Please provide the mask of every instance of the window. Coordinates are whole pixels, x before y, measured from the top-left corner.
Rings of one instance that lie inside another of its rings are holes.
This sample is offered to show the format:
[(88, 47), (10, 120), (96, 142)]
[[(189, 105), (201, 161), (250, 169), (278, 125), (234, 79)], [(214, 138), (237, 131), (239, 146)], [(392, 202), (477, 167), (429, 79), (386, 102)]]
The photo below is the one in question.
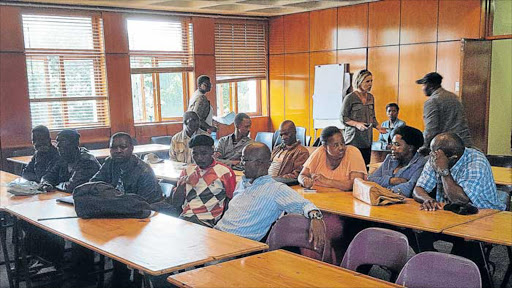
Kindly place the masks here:
[(110, 125), (109, 118), (108, 98), (105, 71), (105, 57), (103, 43), (103, 30), (101, 18), (96, 16), (67, 16), (33, 15), (22, 15), (31, 116), (33, 126), (44, 125), (51, 129), (57, 129), (87, 127), (105, 127)]
[(266, 32), (266, 24), (261, 22), (228, 22), (220, 21), (216, 23), (215, 36), (215, 50), (217, 90), (217, 106), (218, 115), (222, 116), (230, 112), (238, 113), (242, 112), (255, 115), (261, 115), (261, 92), (262, 82), (266, 81), (267, 67)]
[(129, 40), (132, 90), (133, 110), (135, 123), (145, 123), (175, 120), (182, 117), (186, 103), (188, 87), (188, 72), (193, 71), (193, 54), (192, 25), (189, 19), (142, 20), (138, 19), (128, 19), (127, 24)]

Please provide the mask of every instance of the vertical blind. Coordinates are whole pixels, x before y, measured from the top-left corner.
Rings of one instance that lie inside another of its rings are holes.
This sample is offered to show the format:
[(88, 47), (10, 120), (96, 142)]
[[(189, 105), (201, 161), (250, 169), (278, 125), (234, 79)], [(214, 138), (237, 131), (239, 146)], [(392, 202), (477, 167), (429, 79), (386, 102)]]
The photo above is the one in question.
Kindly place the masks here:
[(106, 76), (103, 29), (101, 17), (95, 16), (80, 16), (34, 15), (24, 14), (22, 17), (28, 80), (32, 126), (44, 125), (51, 129), (56, 129), (86, 127), (104, 127), (110, 125)]
[(193, 33), (191, 20), (188, 18), (173, 18), (175, 19), (157, 20), (148, 20), (128, 19), (127, 24), (129, 42), (131, 70), (132, 74), (139, 74), (161, 72), (180, 72), (193, 71)]
[(266, 29), (266, 24), (257, 22), (248, 22), (244, 23), (236, 22), (218, 22), (215, 26), (215, 50), (216, 72), (217, 83), (228, 82), (244, 79), (265, 79), (267, 68)]

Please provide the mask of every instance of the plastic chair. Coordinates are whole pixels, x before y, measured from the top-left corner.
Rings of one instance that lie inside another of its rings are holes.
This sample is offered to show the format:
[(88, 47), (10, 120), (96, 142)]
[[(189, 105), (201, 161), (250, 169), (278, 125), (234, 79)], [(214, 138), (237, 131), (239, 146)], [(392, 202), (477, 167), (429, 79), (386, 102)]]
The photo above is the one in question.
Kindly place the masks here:
[(383, 266), (391, 271), (391, 278), (393, 281), (406, 263), (408, 254), (409, 245), (407, 237), (403, 234), (399, 232), (382, 228), (367, 228), (358, 233), (351, 242), (342, 260), (341, 267), (355, 271), (362, 265), (376, 265)]
[(154, 136), (149, 139), (151, 139), (151, 143), (154, 144), (170, 145), (172, 137), (173, 136)]
[(280, 135), (280, 130), (276, 130), (274, 133), (273, 140), (273, 147), (275, 147), (280, 144), (282, 143), (282, 139)]
[(285, 247), (295, 247), (308, 249), (319, 253), (322, 257), (322, 261), (329, 262), (330, 260), (330, 250), (331, 250), (329, 241), (324, 241), (326, 242), (323, 247), (319, 247), (315, 250), (312, 243), (308, 241), (309, 233), (310, 220), (301, 215), (295, 214), (288, 214), (279, 219), (272, 228), (266, 242), (269, 246), (270, 251), (279, 249)]
[[(459, 256), (436, 252), (424, 252), (416, 255), (409, 260), (399, 274), (396, 284), (402, 285), (411, 288), (438, 288), (462, 287), (469, 288), (478, 288), (482, 287), (482, 283), (479, 270), (476, 264), (470, 260)], [(386, 246), (387, 250), (390, 246)]]
[[(302, 127), (296, 127), (296, 139), (301, 141), (302, 144), (306, 146), (310, 146), (308, 145), (310, 144), (306, 145), (306, 128)], [(273, 147), (274, 147), (282, 143), (282, 139), (280, 135), (280, 130), (276, 130), (274, 133), (274, 142)]]
[(263, 143), (267, 145), (272, 152), (272, 143), (274, 135), (272, 132), (258, 132), (256, 136), (255, 141)]

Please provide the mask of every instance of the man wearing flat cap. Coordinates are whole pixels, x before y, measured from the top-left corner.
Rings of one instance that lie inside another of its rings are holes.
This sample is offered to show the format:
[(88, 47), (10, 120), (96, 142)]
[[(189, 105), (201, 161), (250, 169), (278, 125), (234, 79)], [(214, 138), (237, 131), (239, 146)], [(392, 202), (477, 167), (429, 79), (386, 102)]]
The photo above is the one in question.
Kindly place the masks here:
[(232, 169), (225, 164), (218, 162), (213, 158), (214, 148), (214, 141), (209, 135), (196, 135), (191, 138), (189, 142), (189, 146), (192, 150), (192, 157), (195, 163), (187, 166), (185, 170), (181, 173), (177, 188), (175, 193), (184, 193), (184, 199), (181, 205), (182, 209), (180, 217), (184, 219), (204, 226), (213, 227), (222, 215), (228, 200), (232, 198), (236, 183), (236, 177)]
[(56, 138), (57, 144), (57, 148), (61, 158), (46, 175), (42, 177), (40, 188), (42, 190), (49, 191), (55, 188), (70, 193), (78, 186), (87, 182), (97, 173), (100, 168), (100, 165), (94, 155), (90, 154), (88, 150), (83, 147), (79, 147), (80, 134), (74, 130), (67, 129), (60, 131)]
[(466, 147), (470, 147), (473, 145), (471, 135), (468, 126), (463, 106), (457, 96), (441, 87), (443, 77), (435, 71), (427, 74), (422, 78), (416, 81), (417, 84), (423, 85), (423, 92), (428, 98), (424, 104), (424, 110), (423, 114), (424, 122), (424, 144), (422, 149), (427, 151), (433, 138), (437, 135), (444, 132), (452, 132), (456, 134), (463, 140)]

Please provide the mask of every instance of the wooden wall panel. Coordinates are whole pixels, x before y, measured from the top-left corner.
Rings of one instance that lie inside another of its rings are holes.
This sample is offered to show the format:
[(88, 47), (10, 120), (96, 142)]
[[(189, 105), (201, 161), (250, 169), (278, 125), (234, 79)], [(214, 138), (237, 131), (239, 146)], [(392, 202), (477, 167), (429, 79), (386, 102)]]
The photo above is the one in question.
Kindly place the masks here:
[(338, 41), (337, 49), (341, 49), (365, 47), (367, 46), (368, 30), (368, 4), (357, 5), (338, 7), (338, 36), (337, 43)]
[(419, 43), (426, 42), (435, 42), (437, 38), (438, 4), (438, 0), (408, 0), (402, 1), (401, 8), (401, 39), (400, 37), (401, 44)]
[(284, 34), (285, 52), (288, 53), (305, 52), (309, 51), (309, 35), (310, 23), (309, 19), (310, 13), (301, 13), (297, 14), (288, 15), (284, 16), (284, 25), (285, 29)]
[(146, 125), (139, 125), (135, 126), (135, 133), (138, 144), (145, 144), (150, 143), (150, 138), (153, 136), (161, 136), (168, 135), (167, 132), (167, 126), (170, 125), (175, 125), (177, 126), (179, 130), (178, 131), (182, 129), (182, 123), (175, 123), (171, 124), (160, 124), (152, 125), (154, 124)]
[(215, 24), (215, 18), (192, 17), (193, 28), (194, 48), (194, 54), (207, 55), (213, 55), (215, 52)]
[(0, 6), (0, 51), (7, 52), (24, 52), (24, 42), (22, 30), (22, 22), (20, 12), (20, 8), (16, 7), (8, 6)]
[(285, 114), (286, 118), (295, 122), (296, 126), (302, 126), (309, 130), (309, 119), (310, 115), (309, 100), (309, 53), (300, 53), (298, 54), (291, 54), (285, 55)]
[(418, 44), (416, 45), (405, 45), (400, 47), (399, 88), (399, 103), (401, 110), (401, 118), (410, 126), (423, 130), (424, 126), (422, 117), (423, 113), (423, 104), (427, 98), (422, 91), (422, 86), (415, 83), (416, 80), (421, 78), (427, 73), (435, 71), (436, 65), (436, 44)]
[[(390, 46), (386, 47), (368, 48), (368, 69), (372, 72), (374, 81), (371, 92), (375, 98), (375, 109), (377, 120), (381, 123), (384, 121), (388, 120), (386, 115), (385, 106), (389, 103), (398, 102), (399, 57), (399, 46)], [(375, 129), (373, 133), (377, 133)]]
[(122, 13), (104, 12), (102, 14), (104, 30), (105, 46), (105, 53), (128, 53), (129, 51), (128, 38), (126, 24), (126, 20)]
[(475, 39), (480, 37), (481, 0), (440, 0), (439, 5), (439, 28), (438, 35), (439, 41), (456, 40), (463, 38), (471, 38)]
[(334, 8), (329, 9), (314, 11), (310, 12), (310, 51), (319, 51), (336, 50), (337, 40), (337, 10)]
[(0, 53), (0, 97), (1, 101), (0, 110), (0, 122), (2, 125), (0, 131), (1, 149), (31, 146), (31, 124), (26, 65), (25, 55), (21, 53)]
[(284, 53), (284, 17), (280, 16), (281, 17), (274, 17), (269, 20), (269, 54), (280, 54)]
[(270, 116), (271, 126), (274, 130), (278, 129), (280, 124), (285, 118), (285, 109), (284, 76), (285, 59), (284, 55), (271, 55), (269, 58), (269, 69), (270, 91)]
[(459, 88), (460, 86), (461, 56), (461, 41), (455, 41), (451, 42), (438, 42), (437, 61), (437, 67), (436, 71), (443, 76), (442, 84), (443, 88), (460, 96), (460, 91), (456, 91), (456, 83), (459, 83)]
[(349, 63), (349, 70), (352, 74), (362, 69), (367, 69), (367, 48), (363, 48), (359, 49), (337, 50), (337, 58), (336, 63)]
[(369, 4), (368, 46), (398, 45), (400, 38), (400, 0), (383, 0), (385, 1), (374, 2)]
[(111, 126), (111, 130), (112, 134), (121, 131), (126, 132), (133, 136), (135, 135), (134, 126), (133, 107), (131, 85), (130, 62), (128, 54), (107, 54), (107, 74), (109, 99)]
[(310, 115), (309, 124), (311, 128), (307, 130), (307, 134), (309, 134), (312, 138), (314, 137), (313, 114), (313, 102), (312, 97), (314, 93), (315, 71), (315, 65), (334, 64), (336, 63), (336, 51), (330, 51), (328, 52), (316, 52), (310, 53), (310, 78), (309, 85), (310, 89), (309, 95), (310, 111)]

